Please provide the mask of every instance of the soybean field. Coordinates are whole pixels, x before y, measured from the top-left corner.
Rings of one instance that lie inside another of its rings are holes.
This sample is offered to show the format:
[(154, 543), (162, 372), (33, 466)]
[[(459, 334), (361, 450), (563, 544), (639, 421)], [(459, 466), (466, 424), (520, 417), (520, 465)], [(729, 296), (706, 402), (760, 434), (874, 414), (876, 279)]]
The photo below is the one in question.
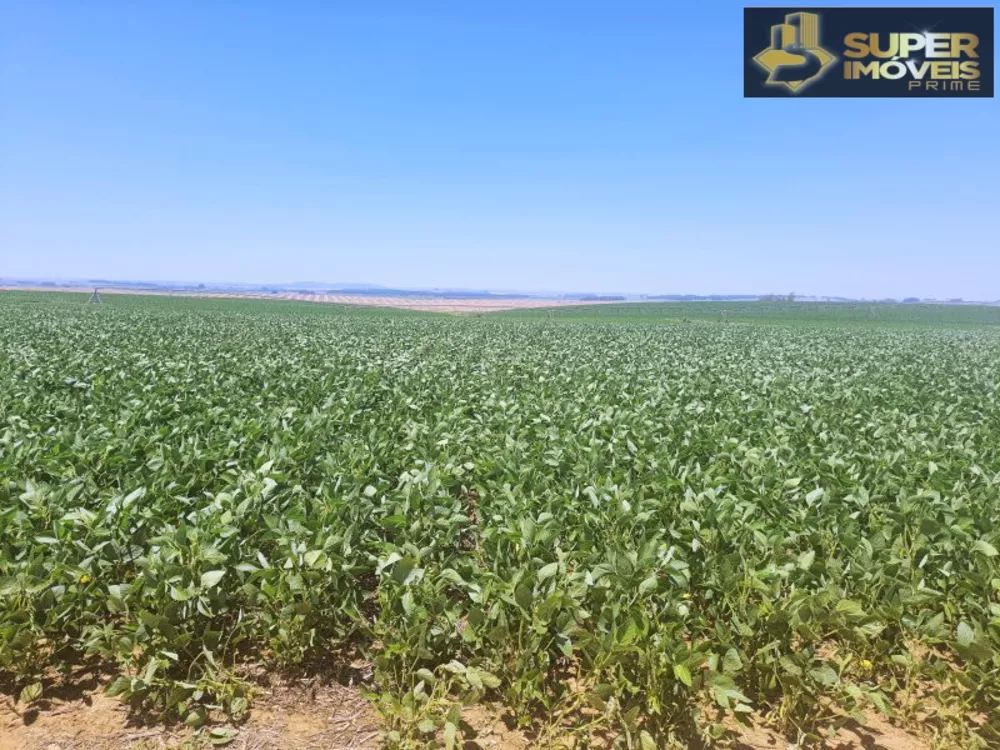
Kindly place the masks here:
[(477, 705), (502, 705), (541, 747), (686, 747), (732, 743), (743, 725), (766, 726), (805, 746), (846, 724), (879, 715), (944, 747), (996, 747), (1000, 738), (1000, 327), (993, 307), (911, 313), (898, 305), (820, 317), (804, 307), (741, 303), (731, 318), (703, 307), (616, 306), (462, 317), (290, 303), (107, 296), (102, 305), (87, 305), (85, 296), (0, 293), (0, 681), (20, 705), (42, 699), (53, 675), (89, 660), (107, 671), (107, 691), (141, 710), (199, 727), (238, 721), (253, 710), (256, 673), (361, 661), (368, 675), (363, 688), (383, 719), (387, 747), (460, 747), (467, 737), (464, 714)]

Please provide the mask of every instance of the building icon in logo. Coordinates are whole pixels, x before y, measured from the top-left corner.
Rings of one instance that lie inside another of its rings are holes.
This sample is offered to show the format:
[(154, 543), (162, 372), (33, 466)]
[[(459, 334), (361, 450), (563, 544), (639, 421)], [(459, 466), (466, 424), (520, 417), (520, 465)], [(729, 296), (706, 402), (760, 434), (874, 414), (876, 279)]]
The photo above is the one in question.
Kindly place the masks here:
[(767, 84), (785, 86), (794, 94), (817, 79), (837, 58), (820, 46), (819, 16), (813, 13), (799, 12), (786, 15), (783, 23), (771, 26), (771, 45), (752, 58), (768, 72)]

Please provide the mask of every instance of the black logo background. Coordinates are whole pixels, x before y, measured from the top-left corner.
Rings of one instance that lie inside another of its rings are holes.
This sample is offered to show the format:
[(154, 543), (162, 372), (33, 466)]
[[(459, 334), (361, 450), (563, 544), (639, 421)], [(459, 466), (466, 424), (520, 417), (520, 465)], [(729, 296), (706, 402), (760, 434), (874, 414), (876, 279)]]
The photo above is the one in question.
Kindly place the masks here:
[[(816, 8), (805, 6), (744, 8), (744, 97), (931, 97), (994, 97), (994, 8)], [(908, 91), (908, 77), (897, 80), (873, 80), (869, 78), (845, 80), (843, 76), (844, 37), (851, 32), (880, 33), (919, 33), (923, 31), (946, 33), (973, 33), (979, 36), (980, 91), (927, 91), (921, 88)], [(837, 62), (819, 78), (795, 94), (783, 86), (766, 84), (767, 74), (754, 60), (754, 56), (767, 47), (771, 36), (771, 26), (782, 22), (785, 15), (803, 11), (820, 15), (820, 44), (824, 49), (837, 56)]]

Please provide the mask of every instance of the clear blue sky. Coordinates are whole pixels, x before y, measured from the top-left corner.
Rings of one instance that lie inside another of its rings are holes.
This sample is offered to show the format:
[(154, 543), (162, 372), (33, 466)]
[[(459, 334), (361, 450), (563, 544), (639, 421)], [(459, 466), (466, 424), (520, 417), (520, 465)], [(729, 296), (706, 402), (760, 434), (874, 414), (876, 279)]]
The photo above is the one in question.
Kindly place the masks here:
[[(165, 0), (161, 2), (0, 1), (0, 276), (270, 282), (313, 280), (416, 286), (695, 293), (788, 292), (861, 296), (1000, 298), (1000, 113), (996, 100), (746, 100), (742, 99), (742, 4), (559, 0), (254, 2)], [(776, 224), (776, 197), (791, 194), (793, 209)]]

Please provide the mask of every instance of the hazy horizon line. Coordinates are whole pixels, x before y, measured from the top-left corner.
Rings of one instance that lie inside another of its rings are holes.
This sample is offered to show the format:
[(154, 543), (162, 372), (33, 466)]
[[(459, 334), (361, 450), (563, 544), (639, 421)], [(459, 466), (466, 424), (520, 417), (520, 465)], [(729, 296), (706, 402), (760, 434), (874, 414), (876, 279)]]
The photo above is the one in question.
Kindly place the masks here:
[(395, 292), (434, 293), (473, 293), (493, 295), (521, 295), (537, 297), (554, 296), (590, 296), (605, 297), (620, 296), (635, 299), (655, 297), (723, 297), (736, 298), (789, 297), (827, 300), (862, 301), (900, 300), (911, 299), (943, 302), (994, 303), (1000, 300), (931, 297), (918, 295), (869, 297), (854, 297), (843, 294), (825, 294), (798, 292), (688, 292), (641, 292), (511, 288), (493, 288), (485, 286), (393, 286), (369, 281), (238, 281), (132, 278), (40, 276), (0, 276), (0, 287), (6, 282), (57, 284), (66, 285), (85, 282), (89, 285), (96, 282), (110, 285), (203, 286), (207, 289), (229, 287), (271, 288), (283, 290), (294, 290), (309, 287), (320, 287), (348, 293), (359, 290)]

